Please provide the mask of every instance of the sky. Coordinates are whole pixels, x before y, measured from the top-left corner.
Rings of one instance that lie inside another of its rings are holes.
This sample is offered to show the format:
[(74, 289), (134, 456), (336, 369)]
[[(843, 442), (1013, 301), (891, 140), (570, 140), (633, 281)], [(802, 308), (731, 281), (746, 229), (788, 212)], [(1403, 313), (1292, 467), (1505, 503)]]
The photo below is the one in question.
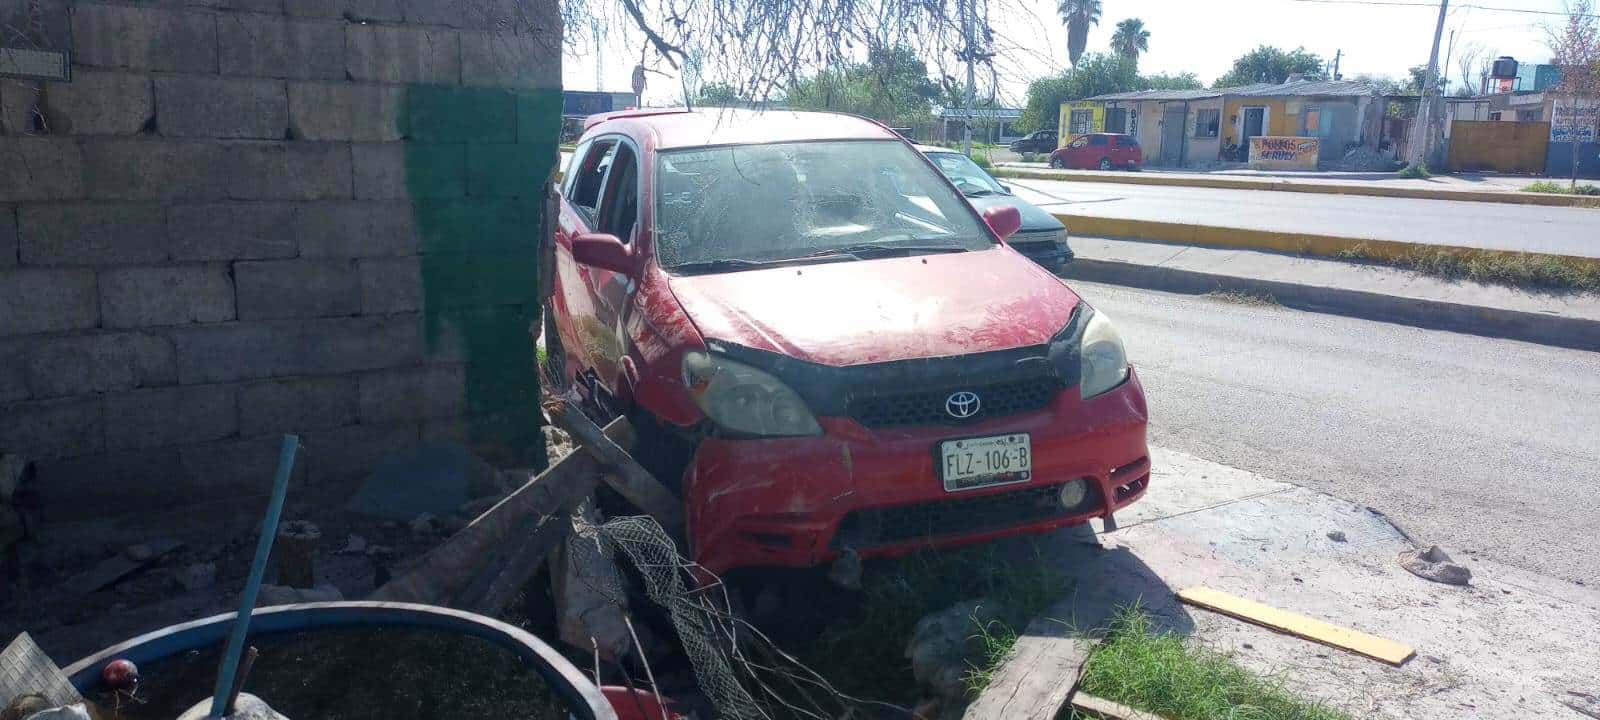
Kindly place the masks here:
[[(1208, 85), (1228, 70), (1235, 58), (1264, 43), (1288, 50), (1300, 46), (1329, 60), (1341, 49), (1340, 72), (1346, 79), (1362, 73), (1404, 78), (1409, 67), (1427, 62), (1439, 5), (1422, 0), (1234, 0), (1222, 4), (1192, 0), (1102, 0), (1102, 20), (1089, 34), (1088, 51), (1107, 50), (1117, 22), (1130, 17), (1141, 18), (1150, 35), (1148, 52), (1140, 57), (1141, 73), (1193, 72)], [(1456, 51), (1476, 42), (1495, 55), (1510, 55), (1524, 62), (1548, 62), (1544, 27), (1562, 22), (1560, 15), (1508, 11), (1517, 10), (1562, 13), (1564, 0), (1458, 0), (1451, 4), (1439, 55), (1443, 63), (1454, 29)], [(1003, 4), (1010, 11), (989, 21), (1011, 47), (998, 62), (1000, 103), (1020, 107), (1025, 101), (1027, 82), (1060, 72), (1068, 66), (1064, 28), (1055, 13), (1057, 0), (991, 0), (991, 8)], [(643, 37), (627, 28), (611, 28), (605, 33), (600, 70), (605, 91), (629, 91), (632, 68), (640, 56)], [(586, 47), (563, 58), (566, 89), (596, 90), (596, 55)], [(645, 96), (647, 106), (681, 103), (678, 79), (651, 73)], [(1452, 79), (1460, 76), (1453, 58), (1447, 69)], [(587, 40), (589, 31), (577, 29)]]

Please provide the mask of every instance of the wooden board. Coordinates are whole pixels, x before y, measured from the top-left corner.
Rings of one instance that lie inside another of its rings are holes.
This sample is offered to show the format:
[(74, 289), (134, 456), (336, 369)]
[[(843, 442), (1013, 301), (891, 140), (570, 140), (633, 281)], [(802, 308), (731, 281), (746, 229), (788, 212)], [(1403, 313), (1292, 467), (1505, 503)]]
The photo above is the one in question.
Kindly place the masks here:
[(1071, 700), (1072, 707), (1080, 711), (1091, 713), (1105, 720), (1165, 720), (1161, 716), (1139, 710), (1108, 700), (1079, 692), (1074, 694)]
[(1412, 647), (1390, 640), (1354, 630), (1337, 626), (1312, 618), (1227, 594), (1202, 586), (1181, 590), (1177, 595), (1180, 601), (1211, 610), (1275, 630), (1399, 666), (1416, 654)]
[(988, 686), (965, 710), (962, 720), (1053, 720), (1070, 699), (1080, 678), (1082, 669), (1096, 643), (1093, 639), (1071, 637), (1063, 623), (1047, 618), (1039, 618), (1031, 622), (1004, 663), (994, 673)]
[(74, 576), (61, 585), (61, 589), (64, 593), (73, 597), (85, 596), (115, 583), (130, 574), (182, 546), (183, 542), (174, 540), (157, 540), (148, 543), (151, 553), (150, 558), (143, 560), (133, 560), (121, 554), (103, 560), (92, 567)]

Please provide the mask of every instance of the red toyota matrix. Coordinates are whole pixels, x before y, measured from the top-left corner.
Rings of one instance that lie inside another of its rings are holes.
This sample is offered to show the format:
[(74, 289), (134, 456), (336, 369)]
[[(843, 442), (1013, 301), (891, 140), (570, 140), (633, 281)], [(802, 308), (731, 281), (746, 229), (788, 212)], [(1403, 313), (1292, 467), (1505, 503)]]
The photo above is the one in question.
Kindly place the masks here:
[(1044, 531), (1111, 515), (1144, 494), (1149, 480), (1145, 397), (1113, 326), (1057, 278), (1005, 244), (1021, 222), (1014, 207), (994, 208), (980, 215), (919, 152), (887, 128), (863, 118), (823, 113), (645, 110), (592, 116), (564, 176), (545, 334), (552, 366), (600, 412), (629, 415), (640, 434), (635, 455), (683, 498), (691, 557), (715, 572), (750, 566), (814, 566), (852, 550), (867, 558)]

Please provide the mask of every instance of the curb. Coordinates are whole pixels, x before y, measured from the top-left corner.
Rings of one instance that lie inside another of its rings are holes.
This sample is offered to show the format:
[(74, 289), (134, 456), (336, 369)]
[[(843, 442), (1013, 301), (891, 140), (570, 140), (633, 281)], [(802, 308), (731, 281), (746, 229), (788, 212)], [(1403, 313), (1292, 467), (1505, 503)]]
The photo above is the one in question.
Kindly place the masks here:
[(1196, 295), (1222, 290), (1240, 290), (1267, 294), (1283, 306), (1295, 309), (1489, 337), (1508, 339), (1579, 350), (1600, 351), (1600, 320), (1573, 318), (1330, 287), (1273, 281), (1079, 257), (1060, 272), (1064, 278), (1176, 293)]
[(1051, 214), (1065, 224), (1072, 235), (1133, 239), (1181, 244), (1256, 250), (1347, 259), (1350, 253), (1358, 253), (1362, 259), (1393, 262), (1399, 261), (1418, 251), (1440, 251), (1459, 256), (1518, 258), (1532, 256), (1559, 258), (1584, 267), (1600, 267), (1600, 258), (1465, 247), (1287, 232), (1062, 213)]
[(1459, 201), (1565, 207), (1600, 208), (1600, 197), (1563, 195), (1514, 191), (1496, 192), (1465, 190), (1443, 190), (1270, 180), (1174, 177), (1140, 173), (1063, 173), (1000, 166), (992, 169), (991, 174), (1000, 177), (1078, 182), (1272, 191)]

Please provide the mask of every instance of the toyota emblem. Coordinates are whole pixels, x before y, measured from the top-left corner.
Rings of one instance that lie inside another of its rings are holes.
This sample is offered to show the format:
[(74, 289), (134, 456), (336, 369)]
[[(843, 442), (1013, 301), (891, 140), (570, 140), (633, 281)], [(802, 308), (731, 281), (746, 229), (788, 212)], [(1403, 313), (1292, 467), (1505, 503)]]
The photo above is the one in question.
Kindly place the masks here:
[(946, 400), (945, 409), (952, 418), (963, 419), (970, 418), (978, 414), (980, 407), (980, 400), (978, 395), (969, 391), (960, 391), (950, 395)]

